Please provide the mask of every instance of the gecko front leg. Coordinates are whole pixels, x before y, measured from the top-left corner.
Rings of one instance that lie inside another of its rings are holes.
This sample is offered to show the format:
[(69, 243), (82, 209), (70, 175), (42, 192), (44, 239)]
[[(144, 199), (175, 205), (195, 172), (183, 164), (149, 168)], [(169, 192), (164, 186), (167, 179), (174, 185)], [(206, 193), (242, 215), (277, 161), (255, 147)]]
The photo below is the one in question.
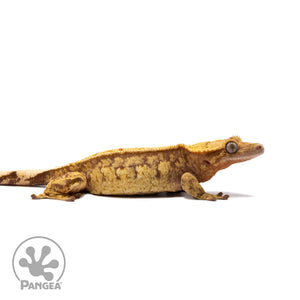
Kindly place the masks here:
[(43, 193), (39, 195), (34, 195), (36, 194), (31, 195), (32, 199), (55, 199), (67, 201), (73, 201), (81, 196), (80, 192), (85, 191), (87, 181), (85, 176), (78, 172), (69, 172), (61, 177), (51, 180), (47, 185)]
[(196, 177), (192, 174), (187, 172), (182, 175), (181, 180), (181, 184), (182, 188), (184, 191), (192, 196), (197, 199), (206, 200), (211, 200), (213, 201), (219, 199), (224, 200), (228, 199), (229, 195), (223, 195), (222, 193), (218, 193), (217, 195), (210, 194), (205, 192), (201, 185), (199, 183)]

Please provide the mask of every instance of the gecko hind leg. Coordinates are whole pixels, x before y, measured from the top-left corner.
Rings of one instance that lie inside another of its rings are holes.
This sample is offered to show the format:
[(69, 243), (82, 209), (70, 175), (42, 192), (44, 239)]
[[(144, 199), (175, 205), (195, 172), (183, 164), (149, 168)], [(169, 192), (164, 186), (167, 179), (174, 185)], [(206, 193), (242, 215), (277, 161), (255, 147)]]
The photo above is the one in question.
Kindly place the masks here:
[(81, 196), (81, 192), (85, 190), (87, 181), (85, 176), (78, 172), (69, 172), (62, 176), (54, 179), (49, 182), (46, 187), (43, 193), (39, 195), (34, 195), (36, 194), (31, 195), (32, 199), (54, 199), (68, 201), (73, 201)]
[(205, 192), (201, 185), (199, 183), (196, 177), (192, 174), (187, 172), (182, 175), (181, 180), (181, 184), (182, 188), (184, 191), (192, 196), (197, 199), (205, 200), (209, 200), (213, 201), (219, 199), (224, 200), (228, 199), (229, 195), (223, 195), (222, 193), (218, 193), (217, 195), (210, 194)]

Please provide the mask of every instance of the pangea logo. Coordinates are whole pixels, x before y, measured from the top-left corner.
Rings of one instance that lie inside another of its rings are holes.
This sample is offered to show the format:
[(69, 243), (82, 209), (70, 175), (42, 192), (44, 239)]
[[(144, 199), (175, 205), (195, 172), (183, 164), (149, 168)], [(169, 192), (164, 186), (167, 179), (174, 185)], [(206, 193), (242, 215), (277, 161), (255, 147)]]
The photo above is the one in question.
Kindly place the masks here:
[(65, 268), (66, 262), (64, 253), (59, 245), (54, 241), (46, 237), (36, 236), (27, 239), (20, 244), (14, 252), (12, 264), (15, 275), (20, 282), (21, 289), (61, 289), (61, 284), (60, 279), (62, 278)]

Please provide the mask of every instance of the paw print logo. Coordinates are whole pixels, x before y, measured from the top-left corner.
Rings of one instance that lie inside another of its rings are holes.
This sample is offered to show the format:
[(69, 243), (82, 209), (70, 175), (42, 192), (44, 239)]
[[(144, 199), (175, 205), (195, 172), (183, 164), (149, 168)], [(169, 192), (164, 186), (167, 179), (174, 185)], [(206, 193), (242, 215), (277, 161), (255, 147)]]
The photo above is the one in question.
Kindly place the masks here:
[(26, 280), (29, 282), (48, 282), (59, 281), (64, 273), (66, 261), (64, 253), (59, 245), (54, 241), (46, 237), (38, 236), (27, 239), (20, 244), (15, 251), (13, 257), (13, 270), (16, 276), (19, 281)]
[(21, 258), (19, 261), (19, 265), (22, 267), (26, 267), (28, 268), (31, 275), (36, 276), (40, 276), (42, 275), (45, 279), (45, 280), (49, 281), (53, 280), (54, 275), (50, 272), (45, 272), (45, 269), (50, 268), (56, 269), (59, 265), (59, 264), (58, 260), (54, 259), (52, 260), (48, 263), (43, 265), (43, 262), (46, 257), (50, 254), (51, 250), (50, 246), (45, 246), (42, 248), (41, 255), (38, 261), (36, 260), (35, 259), (35, 248), (34, 248), (30, 246), (26, 248), (26, 252), (31, 259), (31, 263), (30, 264), (26, 258)]

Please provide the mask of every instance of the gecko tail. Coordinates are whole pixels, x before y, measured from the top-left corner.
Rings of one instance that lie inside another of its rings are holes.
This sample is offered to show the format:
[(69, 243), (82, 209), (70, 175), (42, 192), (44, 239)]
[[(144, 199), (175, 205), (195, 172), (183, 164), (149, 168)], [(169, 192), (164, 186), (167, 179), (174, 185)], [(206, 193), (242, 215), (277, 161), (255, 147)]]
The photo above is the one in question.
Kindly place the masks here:
[(0, 171), (0, 185), (10, 185), (31, 186), (45, 185), (49, 182), (50, 176), (50, 171), (52, 170), (23, 170), (19, 171)]

